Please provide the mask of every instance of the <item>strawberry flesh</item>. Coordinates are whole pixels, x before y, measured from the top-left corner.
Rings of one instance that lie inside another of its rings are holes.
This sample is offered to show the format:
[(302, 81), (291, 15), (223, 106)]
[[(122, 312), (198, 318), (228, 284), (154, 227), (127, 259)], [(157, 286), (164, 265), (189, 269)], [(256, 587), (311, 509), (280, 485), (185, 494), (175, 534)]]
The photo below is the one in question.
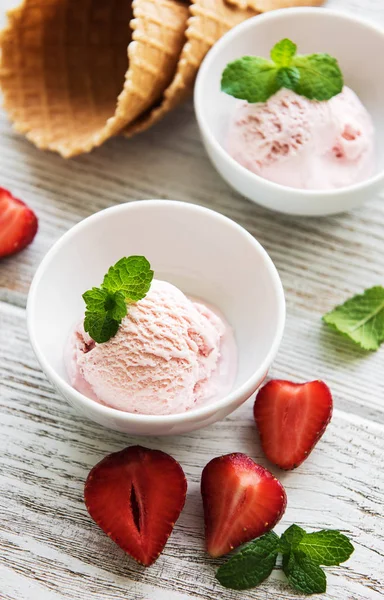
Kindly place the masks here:
[(324, 432), (331, 418), (333, 405), (332, 396), (330, 391), (326, 384), (318, 380), (301, 384), (280, 380), (271, 380), (258, 392), (254, 406), (254, 416), (259, 433), (262, 447), (267, 458), (273, 463), (283, 469), (288, 470), (296, 468), (306, 459)]
[(22, 201), (13, 197), (8, 191), (0, 187), (0, 258), (16, 253), (23, 249), (32, 242), (36, 234), (38, 226), (38, 222), (36, 216), (30, 208)]
[(90, 471), (85, 485), (84, 498), (87, 509), (91, 517), (110, 538), (142, 565), (149, 566), (156, 560), (162, 551), (184, 506), (187, 488), (187, 484), (184, 473), (179, 463), (170, 456), (160, 451), (147, 449), (140, 446), (133, 446), (107, 456)]
[(272, 529), (284, 513), (286, 506), (286, 494), (282, 485), (268, 470), (257, 464), (247, 455), (240, 453), (235, 453), (216, 458), (209, 462), (203, 470), (201, 482), (201, 490), (204, 508), (206, 547), (209, 554), (214, 557), (222, 556), (238, 546), (259, 536)]

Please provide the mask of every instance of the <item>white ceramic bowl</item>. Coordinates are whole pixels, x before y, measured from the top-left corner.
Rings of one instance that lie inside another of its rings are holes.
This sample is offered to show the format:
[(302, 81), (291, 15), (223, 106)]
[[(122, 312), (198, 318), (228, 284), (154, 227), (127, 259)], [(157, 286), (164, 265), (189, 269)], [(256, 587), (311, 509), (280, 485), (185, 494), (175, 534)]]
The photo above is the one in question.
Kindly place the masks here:
[[(372, 25), (345, 14), (325, 9), (298, 8), (274, 11), (252, 18), (237, 26), (222, 37), (207, 55), (200, 69), (195, 88), (195, 110), (203, 142), (214, 165), (225, 180), (242, 195), (267, 208), (288, 214), (314, 216), (339, 213), (356, 207), (375, 195), (384, 186), (384, 77), (380, 76), (378, 66), (384, 53), (384, 31)], [(257, 55), (268, 57), (270, 49), (276, 42), (285, 37), (292, 39), (297, 44), (299, 53), (327, 52), (337, 58), (344, 75), (345, 83), (356, 92), (372, 116), (376, 131), (378, 161), (376, 174), (364, 182), (337, 190), (325, 191), (300, 190), (273, 183), (258, 176), (237, 163), (223, 148), (223, 140), (228, 127), (228, 121), (236, 100), (220, 91), (221, 74), (227, 63), (245, 55)]]
[[(182, 433), (203, 427), (225, 417), (251, 396), (264, 379), (278, 349), (282, 337), (285, 320), (285, 304), (283, 288), (277, 271), (266, 251), (247, 231), (226, 217), (205, 208), (181, 202), (162, 200), (148, 200), (129, 203), (110, 208), (85, 219), (70, 230), (51, 248), (38, 268), (30, 289), (27, 307), (27, 323), (31, 343), (42, 368), (50, 381), (73, 406), (91, 419), (107, 427), (132, 434), (159, 435)], [(145, 254), (155, 272), (155, 277), (173, 283), (186, 293), (207, 301), (220, 309), (234, 329), (238, 347), (238, 372), (233, 391), (216, 402), (183, 414), (164, 416), (152, 416), (127, 413), (104, 406), (86, 397), (71, 387), (66, 376), (63, 358), (63, 350), (71, 329), (84, 313), (83, 292), (93, 286), (99, 286), (108, 268), (124, 255)]]

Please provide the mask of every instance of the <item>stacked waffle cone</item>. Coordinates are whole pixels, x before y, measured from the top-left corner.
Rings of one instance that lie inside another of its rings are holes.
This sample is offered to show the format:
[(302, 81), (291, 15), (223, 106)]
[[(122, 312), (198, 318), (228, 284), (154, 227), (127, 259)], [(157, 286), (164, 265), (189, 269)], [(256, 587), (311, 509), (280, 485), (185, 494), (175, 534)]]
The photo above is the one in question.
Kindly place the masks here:
[(172, 0), (23, 0), (20, 6), (8, 13), (8, 24), (0, 36), (0, 82), (4, 106), (17, 131), (23, 134), (39, 148), (57, 152), (66, 158), (90, 151), (111, 137), (121, 133), (129, 137), (150, 127), (190, 95), (199, 66), (210, 47), (226, 32), (237, 24), (261, 12), (287, 6), (320, 5), (319, 0)]

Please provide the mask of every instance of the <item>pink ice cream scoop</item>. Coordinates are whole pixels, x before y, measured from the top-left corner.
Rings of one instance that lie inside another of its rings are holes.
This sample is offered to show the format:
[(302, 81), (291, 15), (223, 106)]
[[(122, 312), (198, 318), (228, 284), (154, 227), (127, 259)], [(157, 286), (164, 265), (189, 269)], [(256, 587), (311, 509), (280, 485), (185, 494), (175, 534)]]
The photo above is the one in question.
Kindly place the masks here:
[(374, 127), (370, 116), (354, 92), (345, 86), (342, 92), (325, 102), (312, 101), (287, 89), (281, 89), (265, 103), (248, 104), (245, 100), (239, 102), (231, 122), (225, 146), (230, 155), (243, 166), (264, 178), (289, 187), (318, 190), (345, 187), (369, 178), (374, 172), (375, 166)]
[(166, 282), (153, 280), (150, 290), (145, 298), (129, 307), (128, 315), (124, 318), (116, 335), (107, 342), (100, 344), (93, 342), (80, 323), (70, 337), (66, 357), (66, 365), (71, 384), (79, 391), (98, 402), (123, 411), (157, 415), (181, 413), (211, 399), (226, 395), (232, 387), (236, 371), (236, 351), (234, 339), (230, 328), (221, 317), (202, 304), (190, 300), (177, 288)]

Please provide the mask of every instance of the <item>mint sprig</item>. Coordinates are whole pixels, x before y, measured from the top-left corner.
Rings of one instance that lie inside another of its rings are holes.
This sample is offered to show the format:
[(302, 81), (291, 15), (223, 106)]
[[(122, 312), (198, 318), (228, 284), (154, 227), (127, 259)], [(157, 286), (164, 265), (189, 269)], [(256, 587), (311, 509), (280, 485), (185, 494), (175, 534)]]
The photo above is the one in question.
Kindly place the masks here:
[(375, 286), (364, 291), (363, 294), (357, 295), (348, 300), (323, 316), (323, 321), (340, 333), (347, 337), (364, 350), (370, 351), (377, 350), (384, 341), (384, 286)]
[(354, 550), (353, 546), (346, 536), (335, 530), (323, 530), (312, 533), (308, 533), (298, 525), (292, 525), (284, 532), (280, 538), (272, 531), (257, 539), (245, 545), (224, 564), (217, 570), (216, 577), (224, 587), (239, 590), (249, 589), (258, 585), (268, 577), (274, 568), (278, 554), (283, 554), (283, 570), (291, 587), (302, 593), (309, 595), (326, 592), (326, 576), (320, 565), (329, 566), (338, 565), (348, 559)]
[(142, 256), (130, 256), (119, 260), (115, 265), (110, 268), (105, 276), (100, 288), (94, 287), (83, 294), (86, 307), (84, 323), (84, 329), (96, 343), (104, 343), (116, 334), (123, 318), (127, 315), (127, 303), (135, 302), (143, 298), (149, 290), (154, 274), (147, 259)]
[(221, 82), (221, 90), (226, 93), (236, 98), (245, 100), (250, 103), (265, 102), (281, 88), (288, 88), (301, 95), (313, 100), (323, 101), (328, 100), (342, 91), (343, 87), (343, 76), (336, 59), (325, 53), (318, 54), (302, 55), (297, 54), (297, 47), (290, 39), (283, 39), (276, 44), (270, 52), (271, 60), (265, 58), (253, 56), (245, 56), (228, 64), (223, 72)]

